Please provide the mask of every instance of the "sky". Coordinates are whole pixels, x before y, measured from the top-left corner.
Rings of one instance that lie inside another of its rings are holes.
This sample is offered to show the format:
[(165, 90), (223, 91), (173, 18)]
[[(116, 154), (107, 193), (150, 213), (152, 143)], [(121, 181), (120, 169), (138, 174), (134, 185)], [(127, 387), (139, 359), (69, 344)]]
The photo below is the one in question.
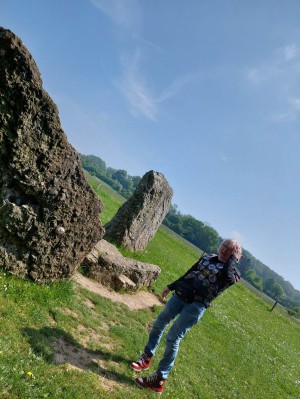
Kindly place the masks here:
[(183, 214), (189, 214), (213, 227), (223, 237), (235, 238), (254, 256), (300, 290), (300, 247), (299, 242), (300, 208), (299, 202), (300, 192), (300, 2), (296, 0), (185, 0), (0, 0), (0, 25), (18, 35), (34, 57), (42, 76), (44, 87), (57, 105), (62, 126), (70, 142), (79, 153), (101, 157), (109, 167), (124, 169), (132, 176), (143, 176), (149, 169), (163, 173), (174, 191), (173, 202)]

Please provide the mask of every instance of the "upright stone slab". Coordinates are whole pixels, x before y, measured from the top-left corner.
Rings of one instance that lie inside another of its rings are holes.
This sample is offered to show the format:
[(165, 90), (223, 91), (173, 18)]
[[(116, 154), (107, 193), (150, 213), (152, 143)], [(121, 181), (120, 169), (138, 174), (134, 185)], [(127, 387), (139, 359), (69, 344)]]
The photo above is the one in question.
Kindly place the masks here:
[(163, 174), (153, 171), (149, 171), (143, 177), (139, 183), (134, 193), (119, 209), (115, 216), (105, 227), (106, 230), (105, 239), (118, 244), (132, 251), (143, 251), (156, 232), (162, 222), (170, 207), (173, 191)]
[(23, 277), (29, 277), (37, 281), (53, 281), (72, 275), (81, 262), (103, 235), (103, 230), (98, 217), (103, 206), (89, 186), (82, 172), (79, 157), (74, 149), (69, 143), (61, 127), (56, 106), (43, 88), (39, 71), (32, 57), (19, 38), (10, 31), (0, 28), (0, 266), (10, 270), (13, 274)]

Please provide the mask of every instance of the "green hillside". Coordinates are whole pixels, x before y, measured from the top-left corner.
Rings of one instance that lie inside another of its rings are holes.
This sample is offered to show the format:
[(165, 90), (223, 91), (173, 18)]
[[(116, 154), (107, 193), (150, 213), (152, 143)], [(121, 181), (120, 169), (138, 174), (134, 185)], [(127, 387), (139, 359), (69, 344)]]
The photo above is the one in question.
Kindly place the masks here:
[[(275, 300), (287, 309), (289, 313), (300, 320), (300, 292), (294, 288), (292, 284), (253, 256), (250, 252), (243, 248), (243, 255), (239, 267), (242, 277), (247, 281), (255, 288)], [(216, 252), (218, 246), (222, 238), (216, 230), (205, 222), (198, 220), (189, 214), (185, 215), (181, 213), (176, 204), (171, 204), (170, 208), (162, 223), (181, 237), (208, 253)], [(138, 176), (131, 176), (124, 170), (107, 167), (105, 161), (96, 156), (80, 154), (83, 168), (87, 172), (91, 175), (93, 180), (101, 179), (106, 188), (114, 191), (114, 196), (116, 195), (123, 200), (130, 197), (134, 192), (141, 178)]]
[[(143, 398), (154, 397), (156, 393), (140, 390), (133, 382), (135, 375), (128, 366), (140, 353), (147, 337), (147, 329), (160, 310), (157, 306), (150, 310), (131, 311), (124, 303), (116, 303), (83, 289), (73, 280), (50, 285), (40, 285), (17, 279), (2, 271), (0, 275), (0, 399), (34, 399), (47, 398), (56, 399)], [(193, 328), (182, 342), (175, 366), (167, 382), (163, 396), (174, 399), (196, 398), (207, 399), (300, 399), (300, 325), (280, 308), (270, 312), (270, 305), (257, 296), (242, 284), (236, 284), (217, 299), (198, 325)], [(161, 227), (143, 254), (135, 255), (139, 259), (160, 265), (162, 272), (153, 288), (157, 294), (164, 286), (186, 270), (199, 256), (201, 252), (164, 228)], [(95, 179), (89, 182), (100, 196), (105, 206), (100, 218), (105, 223), (111, 218), (123, 201), (102, 183)], [(163, 349), (163, 342), (154, 361), (154, 371)]]

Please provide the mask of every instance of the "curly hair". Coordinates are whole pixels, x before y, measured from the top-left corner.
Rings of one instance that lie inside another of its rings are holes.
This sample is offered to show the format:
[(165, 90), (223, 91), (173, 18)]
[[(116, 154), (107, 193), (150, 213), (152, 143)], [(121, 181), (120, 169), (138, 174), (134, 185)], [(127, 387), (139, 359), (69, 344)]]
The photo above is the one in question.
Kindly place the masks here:
[(224, 245), (229, 248), (236, 249), (240, 254), (241, 256), (242, 252), (242, 248), (238, 241), (231, 239), (224, 239), (220, 244), (218, 248), (218, 250), (220, 249), (222, 245)]

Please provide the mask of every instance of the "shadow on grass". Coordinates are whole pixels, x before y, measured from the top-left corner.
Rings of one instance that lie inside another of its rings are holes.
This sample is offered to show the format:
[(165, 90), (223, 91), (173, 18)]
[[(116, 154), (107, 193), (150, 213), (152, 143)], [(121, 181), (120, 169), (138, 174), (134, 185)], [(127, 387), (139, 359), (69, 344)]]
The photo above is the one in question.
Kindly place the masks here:
[(127, 384), (132, 386), (132, 379), (123, 374), (110, 370), (110, 366), (113, 361), (118, 368), (118, 363), (124, 362), (129, 363), (129, 360), (117, 355), (102, 350), (94, 351), (88, 349), (82, 346), (73, 336), (61, 329), (49, 327), (44, 327), (40, 329), (26, 328), (22, 330), (23, 334), (27, 339), (33, 351), (36, 355), (44, 358), (48, 363), (55, 364), (69, 364), (72, 368), (86, 371), (90, 371), (102, 377), (112, 384)]

